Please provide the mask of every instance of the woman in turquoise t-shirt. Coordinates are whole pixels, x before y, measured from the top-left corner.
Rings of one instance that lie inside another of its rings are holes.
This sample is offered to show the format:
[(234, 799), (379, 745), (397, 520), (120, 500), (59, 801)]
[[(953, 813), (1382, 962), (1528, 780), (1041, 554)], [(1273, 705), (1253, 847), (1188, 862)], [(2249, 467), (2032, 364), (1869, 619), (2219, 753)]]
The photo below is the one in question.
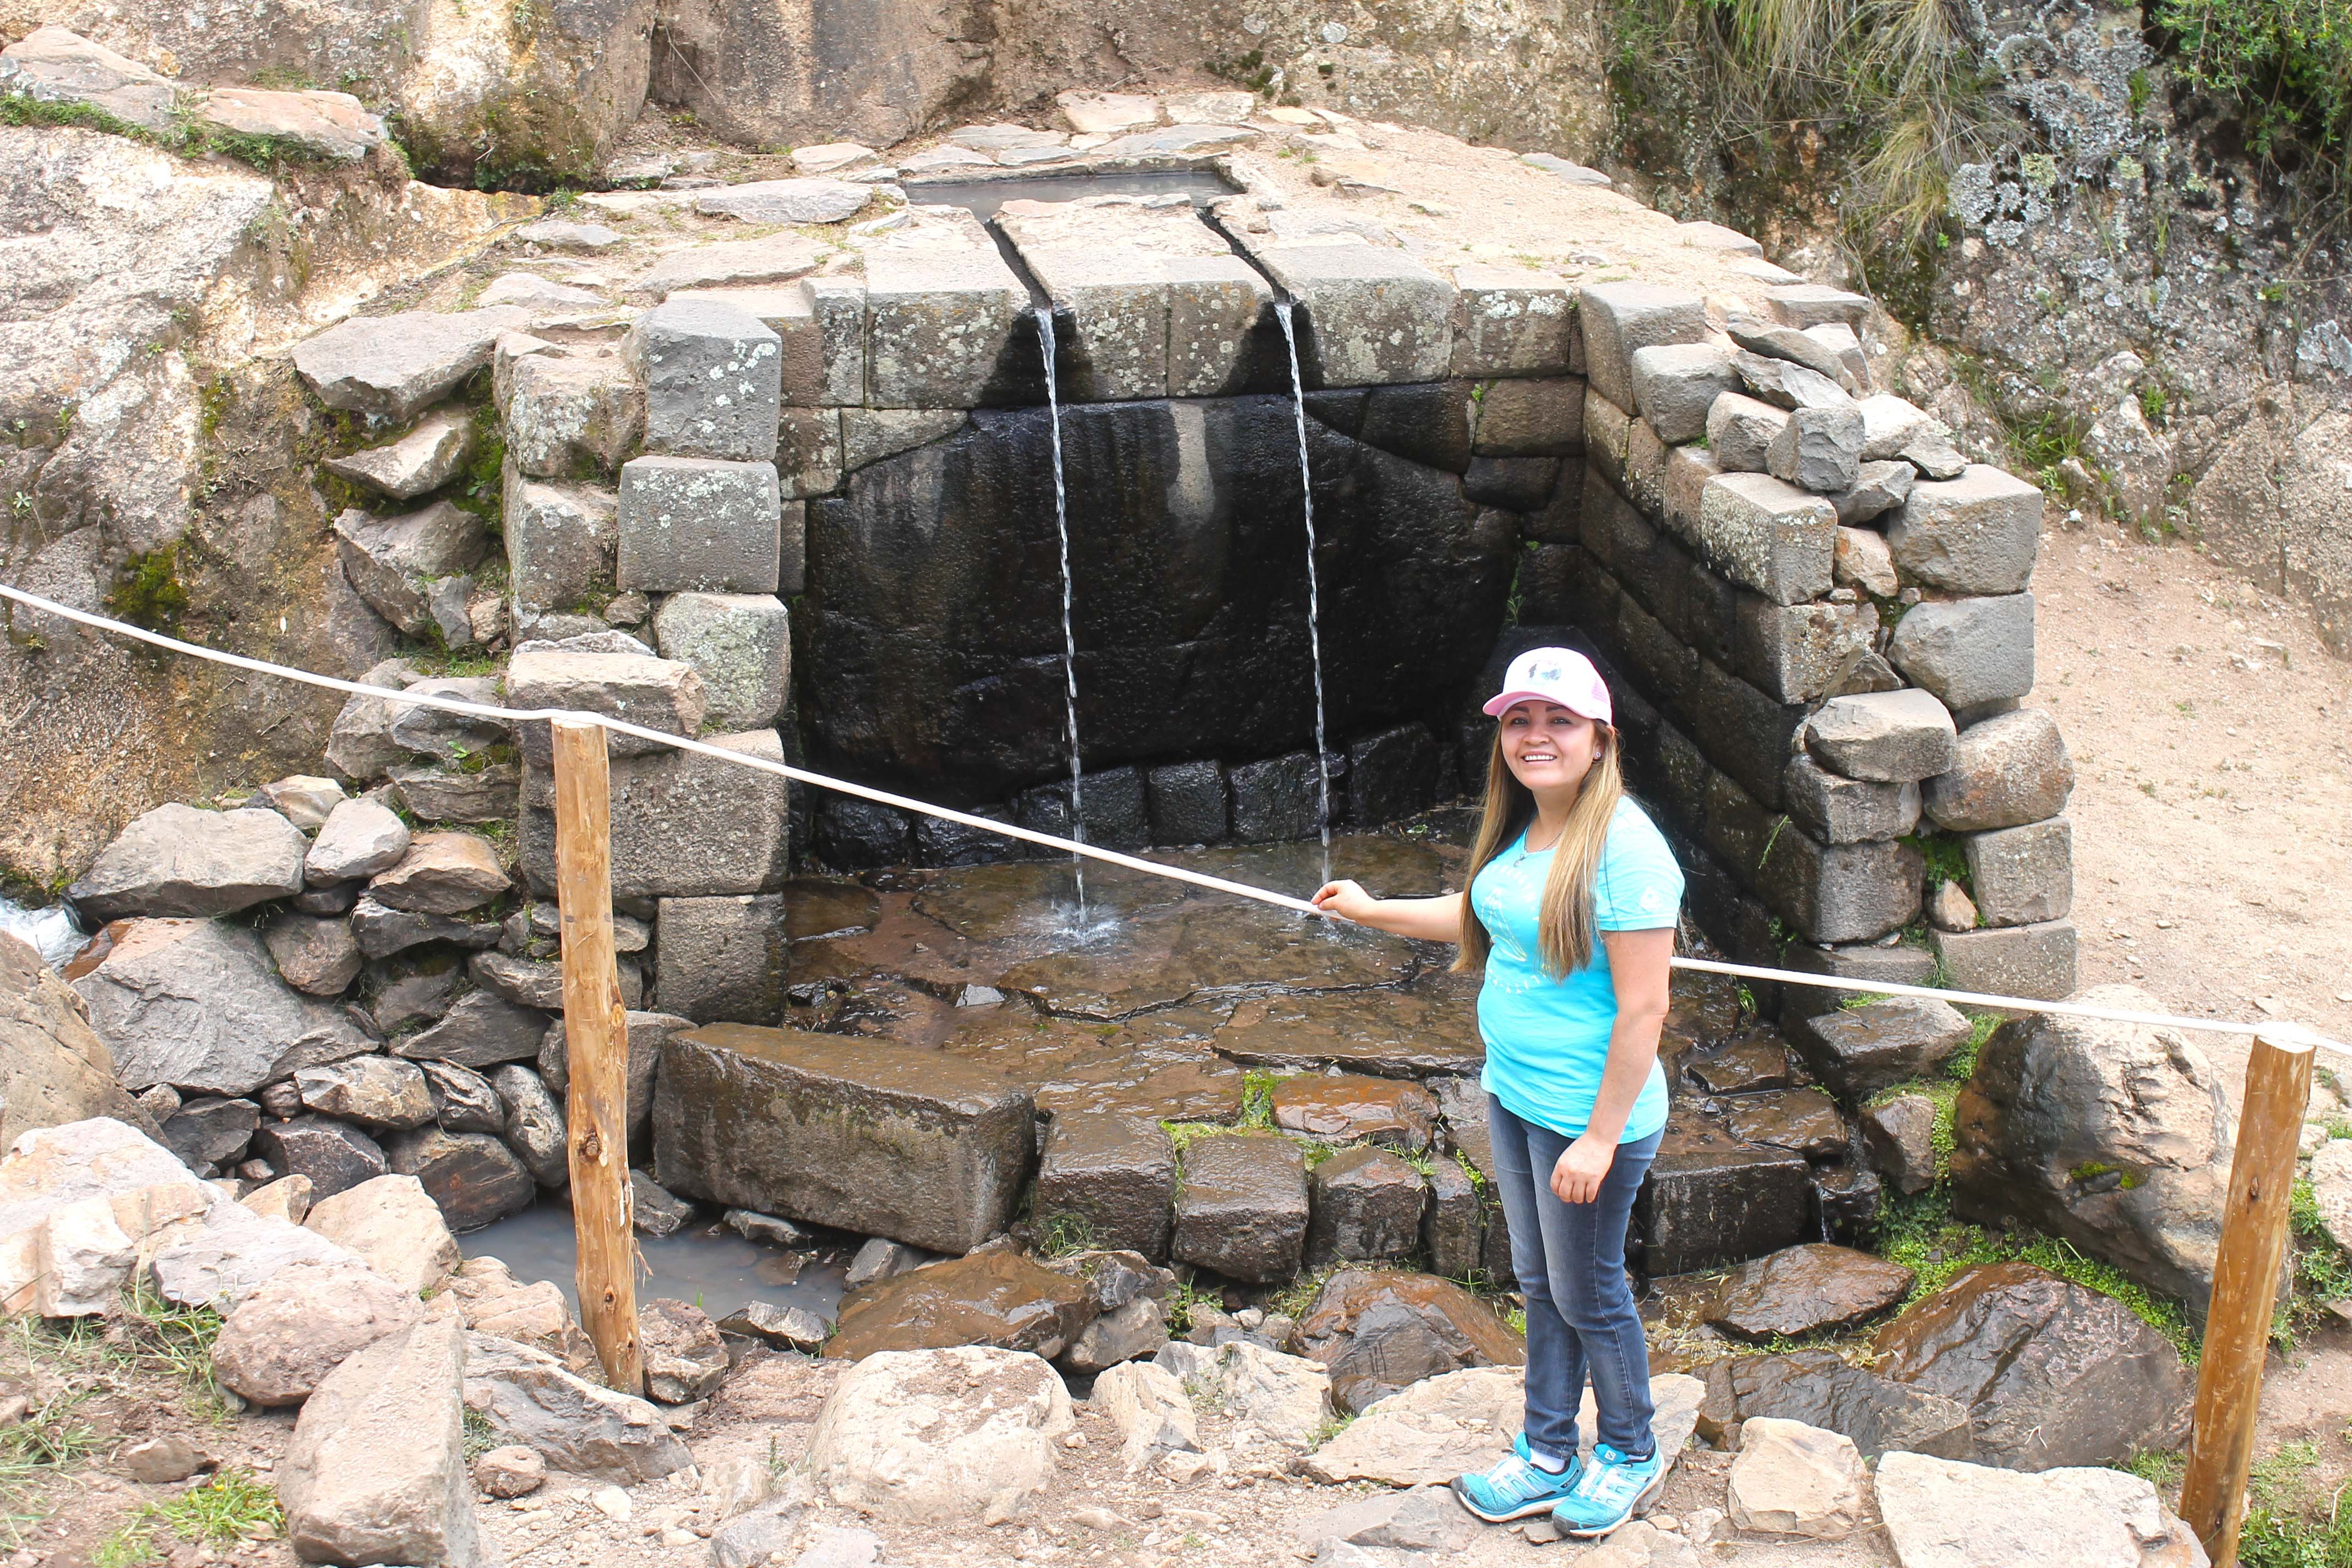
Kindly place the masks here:
[[(1539, 648), (1518, 658), (1486, 712), (1499, 719), (1467, 896), (1379, 900), (1349, 880), (1325, 885), (1314, 901), (1332, 914), (1411, 937), (1460, 942), (1459, 968), (1485, 968), (1478, 1005), (1494, 1165), (1528, 1323), (1525, 1429), (1511, 1453), (1486, 1472), (1457, 1478), (1453, 1488), (1470, 1510), (1496, 1522), (1549, 1511), (1569, 1534), (1600, 1537), (1619, 1526), (1661, 1485), (1665, 1467), (1653, 1439), (1646, 1339), (1623, 1269), (1630, 1209), (1663, 1135), (1668, 1094), (1656, 1058), (1684, 879), (1659, 832), (1623, 792), (1610, 694), (1590, 660), (1567, 648)], [(1599, 1432), (1591, 1460), (1580, 1459), (1577, 1413), (1588, 1375), (1594, 1390)]]

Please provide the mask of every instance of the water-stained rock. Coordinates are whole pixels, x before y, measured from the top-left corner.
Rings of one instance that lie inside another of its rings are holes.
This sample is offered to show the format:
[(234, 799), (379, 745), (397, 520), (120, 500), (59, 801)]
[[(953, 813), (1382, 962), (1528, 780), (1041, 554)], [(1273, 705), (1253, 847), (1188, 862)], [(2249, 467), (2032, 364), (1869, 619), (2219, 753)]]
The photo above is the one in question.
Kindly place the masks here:
[[(2201, 1050), (2178, 1031), (2087, 1019), (2038, 1016), (2007, 1023), (1988, 1040), (1955, 1108), (1951, 1167), (1956, 1211), (1965, 1217), (2024, 1222), (2072, 1243), (2154, 1289), (2183, 1299), (2200, 1316), (2209, 1295), (2230, 1178), (2232, 1129), (2220, 1078)], [(2081, 994), (2085, 1002), (2120, 1009), (2158, 1011), (2158, 1001), (2135, 986), (2103, 986)]]
[(1394, 1153), (1374, 1147), (1363, 1146), (1340, 1151), (1309, 1172), (1310, 1215), (1305, 1252), (1305, 1266), (1315, 1269), (1337, 1261), (1394, 1262), (1407, 1258), (1419, 1241), (1425, 1198), (1423, 1182), (1416, 1170)]
[(1777, 1337), (1795, 1337), (1822, 1330), (1850, 1328), (1901, 1302), (1916, 1278), (1911, 1269), (1853, 1249), (1825, 1244), (1806, 1244), (1742, 1264), (1727, 1277), (1704, 1318), (1708, 1324), (1750, 1342), (1766, 1342)]
[(1272, 1134), (1239, 1133), (1196, 1137), (1182, 1150), (1171, 1257), (1240, 1279), (1268, 1281), (1286, 1279), (1297, 1270), (1302, 1258), (1309, 1212), (1303, 1156), (1296, 1142)]
[(1485, 1061), (1474, 1010), (1457, 997), (1417, 988), (1411, 990), (1337, 991), (1245, 998), (1215, 1037), (1219, 1053), (1245, 1065), (1305, 1073), (1335, 1065), (1349, 1072), (1396, 1077), (1428, 1074), (1475, 1074)]
[(1708, 1365), (1705, 1377), (1706, 1393), (1699, 1412), (1697, 1431), (1710, 1442), (1724, 1443), (1732, 1426), (1751, 1416), (1774, 1416), (1802, 1422), (1849, 1436), (1867, 1458), (1895, 1448), (1964, 1459), (1975, 1454), (1966, 1405), (1926, 1389), (1891, 1381), (1826, 1351), (1803, 1351), (1785, 1354), (1730, 1356)]
[(1720, 1046), (1693, 1053), (1683, 1059), (1683, 1071), (1713, 1094), (1727, 1095), (1789, 1089), (1795, 1082), (1789, 1068), (1787, 1044), (1779, 1030), (1759, 1026)]
[(1864, 1098), (1899, 1082), (1933, 1076), (1972, 1035), (1969, 1018), (1942, 1002), (1925, 998), (1886, 997), (1796, 1021), (1790, 1036), (1810, 1068), (1833, 1092), (1851, 1099)]
[(1809, 1234), (1810, 1166), (1802, 1155), (1791, 1150), (1746, 1143), (1719, 1121), (1680, 1103), (1671, 1110), (1664, 1141), (1635, 1203), (1633, 1229), (1643, 1245), (1643, 1268), (1652, 1276), (1687, 1272), (1759, 1256), (1797, 1243)]
[(1177, 1168), (1173, 1143), (1160, 1122), (1129, 1116), (1055, 1115), (1045, 1139), (1037, 1175), (1034, 1210), (1039, 1225), (1049, 1227), (1059, 1222), (1077, 1226), (1097, 1247), (1134, 1251), (1154, 1260), (1167, 1258)]
[(394, 1173), (415, 1176), (441, 1210), (453, 1232), (473, 1230), (531, 1205), (538, 1190), (527, 1168), (500, 1140), (483, 1133), (451, 1133), (435, 1126), (393, 1135), (384, 1144), (387, 1161)]
[(1846, 1126), (1834, 1102), (1826, 1095), (1811, 1089), (1790, 1089), (1733, 1098), (1726, 1102), (1726, 1123), (1732, 1135), (1750, 1143), (1790, 1149), (1812, 1158), (1828, 1158), (1841, 1153), (1847, 1146)]
[(1412, 1081), (1346, 1075), (1302, 1075), (1279, 1083), (1272, 1092), (1272, 1111), (1276, 1127), (1337, 1142), (1365, 1139), (1417, 1152), (1428, 1148), (1434, 1130), (1438, 1105), (1430, 1092)]
[(842, 1300), (834, 1336), (824, 1345), (826, 1359), (861, 1360), (878, 1352), (930, 1350), (961, 1345), (983, 1345), (1053, 1357), (1079, 1334), (1098, 1310), (1085, 1281), (1050, 1268), (1010, 1249), (992, 1249), (929, 1265), (862, 1287)]
[(2029, 1471), (2072, 1465), (2120, 1464), (2143, 1448), (2174, 1448), (2185, 1432), (2191, 1381), (2173, 1344), (2118, 1302), (2027, 1263), (2007, 1262), (1970, 1267), (1881, 1330), (1875, 1339), (1882, 1375), (1946, 1396), (1968, 1407), (1972, 1439), (1985, 1462)]
[(1292, 1335), (1287, 1349), (1322, 1363), (1330, 1372), (1334, 1402), (1342, 1409), (1359, 1413), (1379, 1400), (1425, 1379), (1470, 1367), (1524, 1364), (1525, 1341), (1467, 1290), (1449, 1280), (1416, 1274), (1349, 1269), (1328, 1278)]
[(982, 1068), (940, 1054), (835, 1036), (721, 1023), (675, 1036), (665, 1042), (654, 1118), (656, 1174), (664, 1185), (687, 1195), (952, 1252), (966, 1252), (1003, 1229), (1026, 1175), (1034, 1131), (1029, 1092)]
[(1416, 960), (1403, 938), (1296, 915), (1265, 905), (1222, 898), (1188, 900), (1162, 918), (1135, 922), (1117, 948), (1084, 948), (1030, 960), (1007, 969), (995, 983), (1001, 990), (1028, 994), (1052, 1013), (1090, 1018), (1115, 1019), (1202, 994), (1259, 988), (1303, 992), (1392, 984), (1412, 975)]

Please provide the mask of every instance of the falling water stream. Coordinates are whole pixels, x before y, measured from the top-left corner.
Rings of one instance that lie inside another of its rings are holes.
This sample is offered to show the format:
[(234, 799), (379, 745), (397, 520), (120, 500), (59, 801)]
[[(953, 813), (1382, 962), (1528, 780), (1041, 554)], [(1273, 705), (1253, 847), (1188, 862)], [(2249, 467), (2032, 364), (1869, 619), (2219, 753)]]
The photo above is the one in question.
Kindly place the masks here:
[(1291, 302), (1285, 300), (1275, 305), (1286, 340), (1294, 398), (1307, 542), (1309, 631), (1315, 704), (1315, 747), (1318, 790), (1318, 825), (1323, 854), (1323, 880), (1330, 880), (1330, 813), (1328, 761), (1326, 750), (1326, 712), (1319, 637), (1319, 595), (1316, 552), (1316, 534), (1303, 391)]
[[(1066, 723), (1070, 785), (1069, 837), (1077, 842), (1086, 842), (1081, 799), (1081, 766), (1078, 729), (1073, 614), (1073, 585), (1055, 363), (1055, 341), (1051, 307), (1038, 307), (1033, 311), (1040, 336), (1051, 420), (1054, 482), (1061, 576)], [(1076, 930), (1083, 934), (1087, 929), (1084, 859), (1074, 851), (1070, 859), (1075, 885)]]

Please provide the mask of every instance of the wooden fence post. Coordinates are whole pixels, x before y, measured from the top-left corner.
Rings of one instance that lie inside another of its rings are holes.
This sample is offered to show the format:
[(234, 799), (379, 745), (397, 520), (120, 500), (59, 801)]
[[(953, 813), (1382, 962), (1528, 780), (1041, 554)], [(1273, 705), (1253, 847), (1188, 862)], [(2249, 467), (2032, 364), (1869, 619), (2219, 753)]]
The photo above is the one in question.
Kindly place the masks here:
[(2180, 1514), (2204, 1544), (2214, 1568), (2233, 1568), (2252, 1462), (2264, 1359), (2288, 1238), (2289, 1210), (2300, 1136), (2313, 1075), (2315, 1042), (2300, 1030), (2284, 1026), (2255, 1037), (2246, 1069), (2243, 1113), (2240, 1119), (2200, 1370), (2190, 1449), (2181, 1498)]
[(552, 732), (558, 898), (562, 922), (562, 966), (568, 1064), (567, 1125), (571, 1194), (575, 1224), (578, 1292), (582, 1319), (613, 1389), (641, 1394), (643, 1372), (635, 1296), (635, 1254), (627, 1157), (627, 1027), (618, 978), (612, 917), (608, 761), (605, 731), (598, 724), (554, 721)]

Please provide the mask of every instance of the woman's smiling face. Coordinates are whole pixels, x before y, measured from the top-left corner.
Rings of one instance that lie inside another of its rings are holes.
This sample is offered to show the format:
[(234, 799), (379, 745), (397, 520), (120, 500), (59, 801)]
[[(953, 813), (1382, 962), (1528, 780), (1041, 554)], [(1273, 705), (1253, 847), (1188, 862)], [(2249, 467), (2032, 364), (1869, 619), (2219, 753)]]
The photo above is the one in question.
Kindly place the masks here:
[(1530, 698), (1507, 710), (1498, 721), (1506, 763), (1521, 784), (1535, 793), (1574, 789), (1579, 786), (1599, 755), (1602, 742), (1597, 725), (1591, 720), (1561, 705)]

